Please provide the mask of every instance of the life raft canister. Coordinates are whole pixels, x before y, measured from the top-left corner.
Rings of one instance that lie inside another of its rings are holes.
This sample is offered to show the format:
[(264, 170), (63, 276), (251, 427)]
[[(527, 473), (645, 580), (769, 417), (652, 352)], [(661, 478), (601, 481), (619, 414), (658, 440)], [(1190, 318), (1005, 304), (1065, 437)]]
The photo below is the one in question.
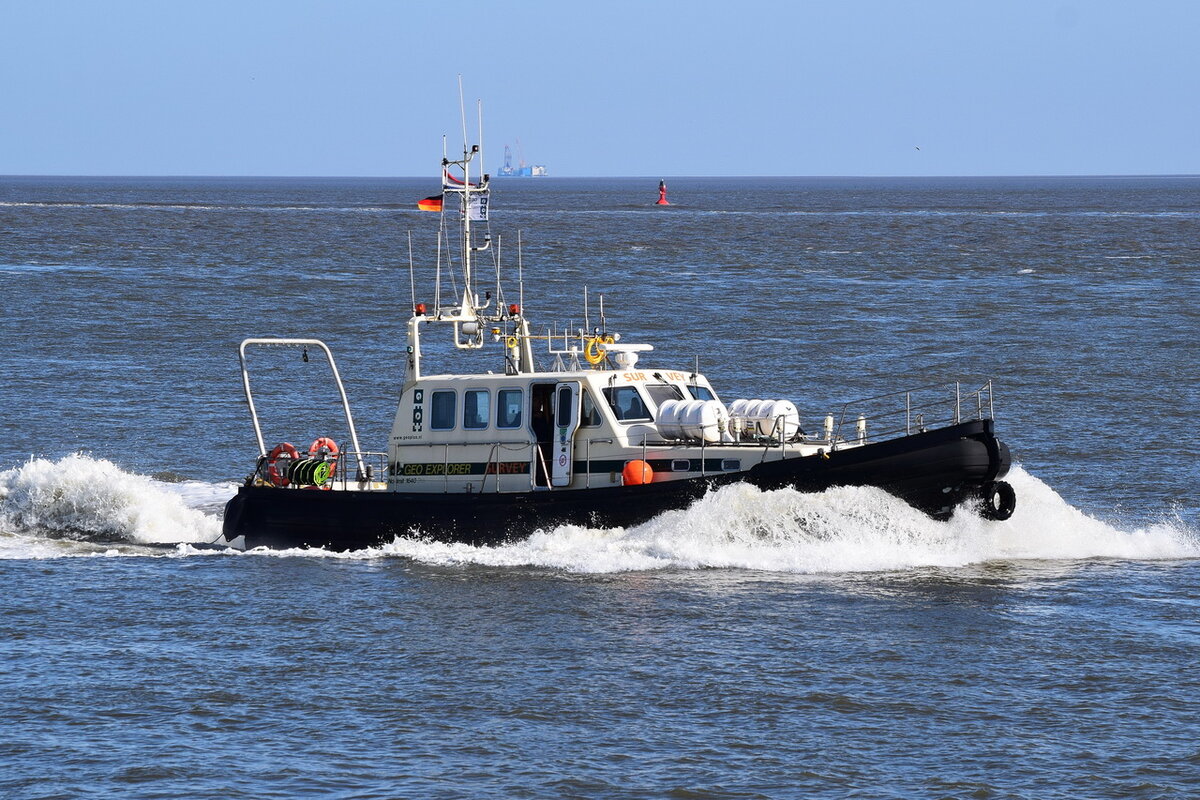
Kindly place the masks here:
[(289, 485), (288, 472), (288, 467), (299, 458), (298, 450), (289, 442), (282, 442), (275, 447), (267, 457), (267, 477), (270, 483), (279, 487), (285, 487)]

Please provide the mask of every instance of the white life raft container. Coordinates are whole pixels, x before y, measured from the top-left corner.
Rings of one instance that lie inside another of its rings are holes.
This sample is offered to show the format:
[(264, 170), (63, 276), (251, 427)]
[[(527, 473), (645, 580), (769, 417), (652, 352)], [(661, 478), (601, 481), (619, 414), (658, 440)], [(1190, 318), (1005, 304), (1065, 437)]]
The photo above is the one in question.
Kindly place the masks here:
[(659, 406), (656, 421), (657, 430), (664, 439), (673, 440), (703, 441), (707, 443), (716, 443), (729, 439), (725, 435), (729, 428), (729, 414), (724, 405), (715, 400), (669, 400)]
[(790, 401), (782, 400), (739, 399), (730, 404), (728, 412), (731, 419), (730, 428), (736, 434), (748, 436), (762, 436), (785, 441), (792, 439), (801, 432), (798, 408)]

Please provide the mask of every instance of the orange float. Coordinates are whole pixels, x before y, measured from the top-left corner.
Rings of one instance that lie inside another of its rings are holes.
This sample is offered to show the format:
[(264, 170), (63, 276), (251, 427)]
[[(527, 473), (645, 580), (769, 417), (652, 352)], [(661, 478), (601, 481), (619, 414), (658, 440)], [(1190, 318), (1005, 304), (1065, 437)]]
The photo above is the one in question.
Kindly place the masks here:
[(627, 462), (623, 470), (623, 475), (624, 485), (637, 485), (648, 484), (652, 482), (654, 473), (652, 469), (648, 463), (639, 459)]
[[(290, 442), (284, 442), (277, 445), (268, 456), (267, 467), (267, 477), (272, 484), (279, 487), (285, 487), (289, 485), (289, 480), (287, 476), (288, 469), (298, 458), (298, 451)], [(281, 457), (285, 457), (284, 462), (280, 463)]]

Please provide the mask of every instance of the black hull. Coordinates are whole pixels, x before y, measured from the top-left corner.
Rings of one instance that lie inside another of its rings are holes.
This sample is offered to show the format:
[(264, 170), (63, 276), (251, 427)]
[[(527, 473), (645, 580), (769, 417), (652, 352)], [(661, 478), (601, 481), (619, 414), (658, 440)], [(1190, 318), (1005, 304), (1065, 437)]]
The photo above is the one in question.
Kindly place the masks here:
[(631, 486), (510, 493), (450, 494), (300, 490), (243, 486), (225, 507), (224, 538), (230, 542), (243, 535), (246, 547), (321, 547), (333, 550), (354, 550), (389, 542), (395, 535), (420, 534), (437, 540), (485, 545), (522, 538), (539, 529), (567, 523), (601, 527), (627, 526), (644, 522), (667, 510), (684, 508), (714, 487), (743, 480), (764, 489), (792, 488), (815, 492), (833, 486), (879, 486), (936, 518), (948, 518), (955, 506), (1005, 475), (1011, 462), (1007, 448), (994, 436), (992, 420), (978, 420), (826, 455), (763, 463), (741, 472), (708, 477)]

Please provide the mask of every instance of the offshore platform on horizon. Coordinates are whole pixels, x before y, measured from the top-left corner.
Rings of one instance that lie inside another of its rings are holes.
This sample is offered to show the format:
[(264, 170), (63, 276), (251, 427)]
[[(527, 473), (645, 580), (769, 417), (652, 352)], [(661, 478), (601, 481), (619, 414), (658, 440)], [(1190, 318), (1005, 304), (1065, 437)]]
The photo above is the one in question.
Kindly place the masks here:
[(512, 151), (509, 145), (505, 143), (504, 152), (504, 165), (496, 171), (496, 177), (540, 177), (548, 175), (545, 165), (526, 165), (519, 137), (516, 141), (518, 152), (518, 163), (515, 168), (512, 163)]

